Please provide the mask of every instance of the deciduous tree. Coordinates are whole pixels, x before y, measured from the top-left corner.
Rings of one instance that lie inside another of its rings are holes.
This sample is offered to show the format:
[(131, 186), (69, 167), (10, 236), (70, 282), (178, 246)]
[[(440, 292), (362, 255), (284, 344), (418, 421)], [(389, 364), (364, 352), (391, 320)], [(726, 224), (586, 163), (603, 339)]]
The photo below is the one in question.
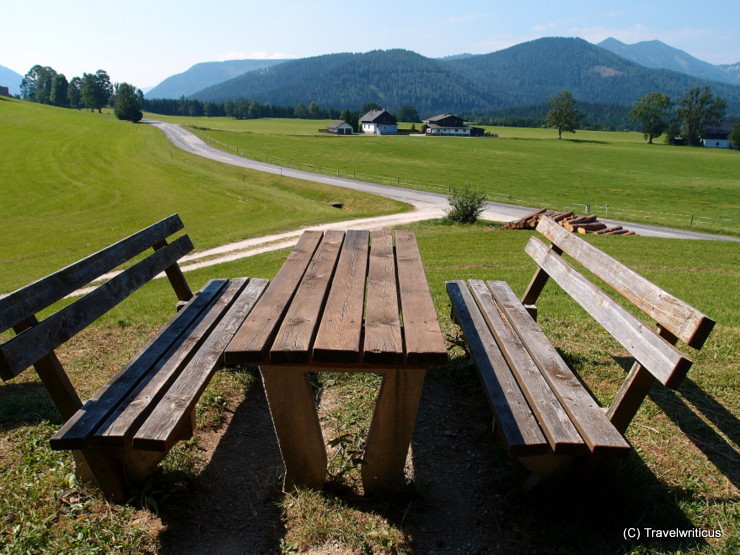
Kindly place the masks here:
[(651, 92), (646, 95), (636, 102), (633, 106), (630, 113), (630, 120), (638, 122), (642, 125), (642, 131), (649, 144), (653, 144), (653, 139), (660, 136), (666, 129), (667, 125), (666, 119), (669, 115), (669, 110), (673, 103), (668, 95), (660, 92)]
[(576, 108), (576, 102), (572, 95), (569, 91), (563, 91), (556, 96), (551, 98), (548, 102), (552, 109), (547, 114), (546, 122), (547, 126), (558, 130), (558, 138), (562, 139), (562, 131), (575, 133), (576, 128), (580, 119), (580, 114)]
[(692, 88), (687, 93), (678, 103), (676, 113), (683, 123), (682, 134), (689, 144), (695, 145), (699, 143), (701, 131), (705, 123), (718, 123), (724, 115), (728, 103), (723, 99), (712, 95), (710, 88), (705, 86)]
[(115, 95), (114, 114), (118, 119), (130, 121), (135, 123), (141, 120), (143, 116), (138, 95), (134, 86), (127, 83), (121, 83), (116, 85), (115, 90)]

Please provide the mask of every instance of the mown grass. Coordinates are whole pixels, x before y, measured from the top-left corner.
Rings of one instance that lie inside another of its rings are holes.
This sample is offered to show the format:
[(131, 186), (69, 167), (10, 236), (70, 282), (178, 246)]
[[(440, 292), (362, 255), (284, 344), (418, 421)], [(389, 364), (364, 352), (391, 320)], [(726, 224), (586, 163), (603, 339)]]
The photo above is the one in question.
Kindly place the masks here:
[[(522, 250), (531, 232), (504, 232), (486, 224), (460, 227), (431, 222), (415, 225), (425, 267), (443, 329), (450, 336), (451, 364), (431, 370), (427, 378), (449, 391), (444, 411), (437, 415), (440, 430), (451, 415), (458, 415), (475, 441), (477, 455), (487, 462), (480, 492), (496, 516), (496, 525), (484, 518), (482, 525), (501, 552), (689, 552), (732, 553), (740, 544), (738, 525), (738, 419), (740, 408), (736, 378), (740, 365), (740, 305), (734, 291), (740, 272), (740, 251), (736, 244), (643, 238), (600, 237), (587, 239), (714, 318), (718, 324), (702, 352), (690, 353), (696, 364), (678, 393), (656, 389), (640, 410), (627, 435), (636, 450), (628, 460), (594, 480), (579, 477), (531, 494), (521, 491), (523, 471), (492, 444), (489, 413), (475, 375), (454, 340), (458, 331), (450, 320), (444, 280), (474, 277), (509, 281), (517, 294), (523, 293), (535, 266)], [(200, 475), (206, 465), (196, 439), (181, 445), (167, 457), (164, 474), (127, 507), (105, 505), (98, 493), (73, 482), (71, 456), (49, 450), (47, 440), (60, 421), (33, 372), (26, 372), (20, 379), (0, 387), (0, 515), (0, 541), (6, 552), (37, 551), (91, 552), (104, 549), (131, 552), (166, 550), (169, 545), (153, 507), (176, 513), (168, 504), (186, 500), (197, 507)], [(257, 480), (266, 497), (279, 504), (281, 517), (270, 545), (285, 552), (330, 549), (340, 552), (409, 552), (454, 532), (440, 523), (434, 531), (419, 525), (432, 509), (424, 481), (416, 483), (418, 493), (397, 501), (360, 501), (356, 450), (361, 447), (377, 381), (358, 374), (328, 374), (319, 381), (320, 411), (333, 458), (331, 488), (325, 493), (305, 492), (275, 496), (272, 482)], [(165, 280), (157, 280), (114, 310), (59, 351), (83, 397), (91, 395), (171, 314), (175, 299)], [(608, 403), (625, 374), (625, 353), (553, 284), (547, 286), (540, 303), (540, 324), (603, 405)], [(254, 373), (219, 371), (199, 407), (199, 422), (207, 430), (217, 430), (259, 384)], [(194, 289), (213, 277), (249, 275), (273, 277), (289, 251), (278, 251), (193, 272), (187, 275)], [(723, 538), (704, 541), (656, 540), (626, 541), (622, 534), (625, 527), (722, 530)], [(470, 453), (452, 451), (436, 455), (464, 475)], [(232, 510), (256, 511), (252, 506)]]
[(662, 144), (647, 145), (639, 133), (579, 131), (558, 141), (554, 130), (545, 129), (488, 128), (498, 139), (394, 137), (338, 137), (316, 132), (327, 122), (298, 120), (233, 120), (226, 118), (160, 118), (195, 127), (197, 133), (214, 144), (252, 158), (318, 172), (407, 187), (447, 193), (451, 186), (472, 186), (486, 193), (491, 200), (584, 213), (588, 204), (591, 212), (603, 217), (736, 235), (740, 234), (740, 159), (737, 151), (674, 147)]
[[(0, 100), (0, 219), (10, 235), (0, 243), (0, 293), (11, 291), (175, 212), (180, 214), (195, 245), (200, 250), (238, 240), (319, 223), (399, 211), (407, 208), (396, 202), (346, 190), (230, 167), (190, 155), (172, 146), (158, 129), (145, 125), (118, 121), (112, 115), (62, 109), (14, 100)], [(333, 201), (344, 204), (341, 210), (329, 206)]]

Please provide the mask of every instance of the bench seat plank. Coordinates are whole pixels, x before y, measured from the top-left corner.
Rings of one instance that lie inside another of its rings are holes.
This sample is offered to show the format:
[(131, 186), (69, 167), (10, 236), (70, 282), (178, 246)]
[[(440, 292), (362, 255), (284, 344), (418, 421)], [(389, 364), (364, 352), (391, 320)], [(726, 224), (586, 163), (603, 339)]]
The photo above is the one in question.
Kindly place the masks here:
[(406, 363), (411, 365), (445, 364), (447, 360), (447, 352), (426, 278), (414, 231), (408, 230), (399, 230), (395, 232), (398, 270), (398, 285), (403, 323), (403, 330), (406, 352)]
[(532, 237), (526, 247), (526, 252), (575, 300), (618, 341), (663, 384), (670, 387), (676, 387), (685, 376), (692, 362), (673, 346), (636, 318), (595, 285), (590, 282), (559, 256), (553, 253), (541, 240)]
[(366, 274), (369, 254), (369, 231), (349, 230), (346, 235), (336, 270), (334, 284), (326, 304), (325, 314), (321, 322), (313, 348), (313, 360), (317, 362), (336, 363), (360, 363), (360, 349), (362, 334)]
[(151, 369), (166, 362), (167, 358), (182, 344), (183, 340), (218, 298), (226, 285), (225, 280), (212, 280), (151, 340), (133, 357), (129, 363), (104, 386), (78, 411), (61, 426), (51, 439), (52, 449), (82, 449), (89, 446), (93, 435), (101, 423), (110, 416), (141, 382), (150, 376)]
[(322, 233), (318, 231), (308, 231), (303, 234), (283, 265), (228, 346), (225, 352), (225, 360), (227, 365), (237, 365), (247, 363), (267, 362), (269, 342), (275, 335), (281, 319), (302, 279), (308, 265), (322, 238)]
[(549, 452), (549, 445), (538, 424), (509, 366), (500, 350), (468, 288), (464, 281), (449, 281), (446, 285), (454, 313), (470, 349), (498, 425), (504, 437), (506, 448), (512, 456), (540, 455)]
[(370, 364), (401, 364), (403, 360), (403, 343), (398, 306), (398, 297), (396, 285), (396, 271), (392, 233), (387, 230), (373, 232), (370, 250), (367, 286), (367, 307), (363, 361)]
[(194, 249), (188, 236), (183, 236), (116, 276), (87, 295), (36, 325), (13, 338), (0, 347), (0, 375), (5, 379), (13, 378), (49, 352), (62, 344), (123, 300), (130, 294), (176, 262), (180, 257)]
[(234, 297), (229, 307), (205, 342), (181, 372), (175, 382), (133, 436), (133, 448), (138, 449), (166, 452), (173, 446), (179, 435), (179, 431), (189, 416), (215, 371), (223, 365), (223, 350), (230, 341), (241, 323), (268, 286), (268, 279), (253, 279), (247, 282), (245, 278), (231, 282), (238, 293)]
[(470, 280), (470, 288), (488, 326), (514, 374), (552, 449), (555, 454), (577, 454), (586, 452), (586, 445), (546, 379), (512, 327), (510, 314), (502, 315), (490, 291), (482, 280)]
[[(515, 295), (507, 283), (500, 281), (489, 281), (488, 286), (497, 304), (507, 314), (507, 319), (528, 351), (588, 446), (593, 455), (626, 456), (630, 448), (628, 443), (607, 418), (606, 414), (576, 377)], [(537, 398), (538, 405), (543, 402), (542, 398)]]
[(220, 333), (218, 325), (224, 313), (246, 283), (246, 278), (237, 278), (226, 284), (212, 304), (193, 323), (181, 338), (152, 370), (148, 379), (140, 383), (121, 404), (96, 430), (92, 445), (107, 446), (123, 445), (125, 438), (129, 437), (168, 391), (170, 387), (179, 377), (182, 370), (197, 354), (201, 350), (203, 343)]
[(289, 363), (304, 364), (308, 362), (313, 339), (319, 324), (322, 311), (338, 259), (344, 237), (344, 232), (335, 230), (326, 232), (295, 293), (294, 297), (279, 329), (270, 351), (270, 360), (275, 363)]

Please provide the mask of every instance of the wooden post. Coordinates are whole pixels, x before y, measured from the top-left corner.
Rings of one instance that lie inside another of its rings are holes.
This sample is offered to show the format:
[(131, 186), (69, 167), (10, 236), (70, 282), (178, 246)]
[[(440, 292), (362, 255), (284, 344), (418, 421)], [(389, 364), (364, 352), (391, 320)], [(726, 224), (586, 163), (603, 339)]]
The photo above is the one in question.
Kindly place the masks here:
[[(656, 379), (650, 372), (639, 363), (635, 362), (620, 389), (608, 409), (607, 416), (618, 431), (624, 434)], [(659, 325), (658, 334), (671, 344), (676, 345), (677, 338), (666, 329)]]
[[(166, 269), (165, 272), (177, 296), (180, 301), (189, 301), (194, 296), (178, 264), (175, 263)], [(168, 243), (164, 239), (153, 245), (155, 251), (165, 247)]]
[(262, 365), (260, 370), (276, 434), (286, 470), (284, 486), (286, 490), (302, 486), (321, 489), (325, 480), (327, 469), (327, 457), (317, 412), (308, 377), (310, 368)]
[(413, 431), (417, 410), (423, 387), (425, 369), (395, 369), (385, 371), (368, 436), (363, 465), (361, 471), (365, 495), (375, 495), (397, 490), (405, 484), (404, 467)]

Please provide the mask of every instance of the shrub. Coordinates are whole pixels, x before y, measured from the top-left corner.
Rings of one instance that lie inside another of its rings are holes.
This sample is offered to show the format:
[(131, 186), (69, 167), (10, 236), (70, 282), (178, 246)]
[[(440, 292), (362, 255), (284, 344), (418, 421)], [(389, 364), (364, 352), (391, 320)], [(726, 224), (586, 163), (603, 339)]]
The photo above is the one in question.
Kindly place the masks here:
[(454, 186), (450, 188), (449, 202), (450, 206), (447, 215), (448, 221), (456, 223), (466, 223), (471, 224), (476, 222), (479, 216), (482, 211), (485, 200), (485, 194), (470, 187), (459, 188)]

